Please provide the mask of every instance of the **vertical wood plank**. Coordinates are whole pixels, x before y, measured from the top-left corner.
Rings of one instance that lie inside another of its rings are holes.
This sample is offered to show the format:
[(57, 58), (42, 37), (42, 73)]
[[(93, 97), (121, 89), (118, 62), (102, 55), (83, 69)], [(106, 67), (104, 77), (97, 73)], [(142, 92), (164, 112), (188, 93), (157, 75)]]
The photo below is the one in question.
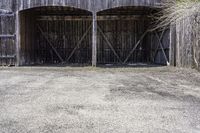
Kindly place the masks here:
[(97, 63), (97, 16), (96, 12), (93, 12), (93, 19), (92, 24), (93, 22), (92, 27), (92, 66), (95, 67), (96, 67)]
[(16, 66), (20, 66), (21, 63), (20, 62), (21, 58), (20, 57), (21, 50), (20, 41), (20, 21), (19, 17), (20, 19), (19, 12), (16, 12)]

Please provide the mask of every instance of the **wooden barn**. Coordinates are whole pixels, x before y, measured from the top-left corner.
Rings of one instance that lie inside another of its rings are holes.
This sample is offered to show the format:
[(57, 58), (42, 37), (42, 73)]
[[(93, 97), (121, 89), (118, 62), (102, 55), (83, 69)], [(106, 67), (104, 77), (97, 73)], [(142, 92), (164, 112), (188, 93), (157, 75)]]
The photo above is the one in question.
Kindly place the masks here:
[(152, 18), (148, 17), (161, 10), (161, 0), (0, 0), (0, 65), (13, 65), (17, 66), (30, 65), (37, 65), (66, 64), (71, 64), (90, 65), (94, 66), (102, 64), (120, 64), (125, 65), (135, 63), (152, 63), (166, 65), (175, 65), (175, 50), (174, 35), (169, 28), (162, 31), (150, 31), (152, 24)]

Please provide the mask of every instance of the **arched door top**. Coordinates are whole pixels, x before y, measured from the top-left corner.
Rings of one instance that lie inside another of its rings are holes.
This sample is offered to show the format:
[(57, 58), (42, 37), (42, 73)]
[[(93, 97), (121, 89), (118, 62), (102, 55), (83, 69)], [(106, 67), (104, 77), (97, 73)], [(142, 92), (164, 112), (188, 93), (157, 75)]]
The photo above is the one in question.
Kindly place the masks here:
[(84, 9), (74, 7), (68, 6), (37, 6), (39, 7), (34, 7), (21, 10), (18, 11), (20, 12), (24, 12), (32, 10), (41, 12), (42, 11), (49, 13), (55, 13), (59, 11), (59, 12), (62, 11), (63, 13), (67, 13), (66, 12), (70, 15), (75, 15), (74, 13), (78, 13), (76, 15), (78, 14), (80, 15), (84, 14), (85, 15), (92, 15), (92, 12), (89, 11)]

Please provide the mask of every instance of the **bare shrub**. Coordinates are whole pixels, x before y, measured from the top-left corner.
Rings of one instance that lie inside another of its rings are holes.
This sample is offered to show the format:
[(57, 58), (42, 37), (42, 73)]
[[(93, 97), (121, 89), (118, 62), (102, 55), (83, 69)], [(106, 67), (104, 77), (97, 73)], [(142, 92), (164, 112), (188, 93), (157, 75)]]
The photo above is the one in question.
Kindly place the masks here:
[(199, 43), (200, 37), (200, 0), (164, 0), (163, 4), (160, 6), (162, 6), (162, 10), (159, 12), (153, 15), (153, 19), (155, 20), (154, 26), (153, 26), (152, 30), (164, 29), (170, 25), (175, 25), (189, 18), (190, 20), (188, 24), (189, 25), (191, 25), (191, 31), (190, 35), (192, 36), (191, 44), (193, 48), (193, 55), (194, 65), (197, 69), (198, 68), (200, 67), (200, 41)]

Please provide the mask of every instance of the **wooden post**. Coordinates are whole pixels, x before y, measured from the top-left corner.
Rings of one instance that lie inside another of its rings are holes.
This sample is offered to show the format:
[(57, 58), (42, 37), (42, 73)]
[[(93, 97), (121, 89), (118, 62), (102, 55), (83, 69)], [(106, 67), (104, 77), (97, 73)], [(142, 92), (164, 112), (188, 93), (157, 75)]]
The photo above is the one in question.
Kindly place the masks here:
[(16, 17), (15, 26), (15, 30), (16, 36), (15, 37), (16, 51), (16, 61), (15, 66), (17, 66), (17, 67), (21, 65), (20, 61), (21, 63), (20, 58), (20, 17), (19, 12), (16, 12)]
[(93, 22), (92, 26), (93, 24), (92, 29), (92, 66), (95, 67), (96, 67), (97, 63), (97, 17), (96, 12), (93, 12)]
[(176, 66), (176, 25), (170, 25), (170, 50), (169, 55), (170, 53), (169, 60), (171, 66)]
[(181, 28), (181, 22), (177, 22), (176, 25), (176, 47), (175, 45), (176, 52), (176, 56), (175, 54), (176, 61), (175, 59), (176, 63), (175, 61), (176, 65), (176, 67), (181, 67), (181, 62), (180, 49), (181, 43), (180, 45), (181, 41), (181, 38), (180, 38), (182, 34), (181, 31), (182, 26)]

